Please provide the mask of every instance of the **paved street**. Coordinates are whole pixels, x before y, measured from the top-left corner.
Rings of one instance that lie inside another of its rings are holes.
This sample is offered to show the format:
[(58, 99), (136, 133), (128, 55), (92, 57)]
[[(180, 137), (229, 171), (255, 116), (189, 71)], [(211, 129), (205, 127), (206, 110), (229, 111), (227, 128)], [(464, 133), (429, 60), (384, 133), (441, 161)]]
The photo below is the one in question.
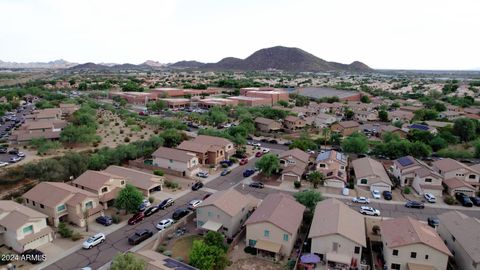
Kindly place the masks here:
[(165, 218), (170, 218), (175, 209), (182, 206), (187, 206), (192, 199), (201, 199), (207, 192), (201, 191), (190, 192), (183, 196), (175, 200), (175, 205), (165, 210), (161, 210), (152, 216), (145, 218), (145, 220), (132, 226), (127, 225), (112, 233), (107, 235), (107, 240), (103, 243), (89, 250), (80, 249), (72, 254), (42, 269), (55, 270), (77, 270), (87, 266), (96, 269), (111, 261), (114, 256), (119, 252), (125, 252), (133, 247), (127, 243), (128, 237), (135, 233), (136, 230), (143, 229), (149, 229), (155, 232), (159, 231), (155, 227), (156, 223)]

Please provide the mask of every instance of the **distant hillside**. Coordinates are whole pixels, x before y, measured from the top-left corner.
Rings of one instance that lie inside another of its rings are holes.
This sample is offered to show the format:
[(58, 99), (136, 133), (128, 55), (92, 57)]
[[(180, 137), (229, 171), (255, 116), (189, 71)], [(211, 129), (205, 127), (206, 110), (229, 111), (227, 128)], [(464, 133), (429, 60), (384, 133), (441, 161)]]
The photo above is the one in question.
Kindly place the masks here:
[(213, 70), (220, 70), (225, 69), (245, 71), (254, 70), (263, 70), (274, 69), (292, 72), (315, 72), (338, 71), (344, 71), (365, 72), (372, 71), (372, 69), (363, 63), (356, 61), (350, 64), (343, 64), (326, 61), (298, 48), (291, 48), (279, 46), (263, 49), (255, 52), (244, 60), (236, 58), (225, 58), (217, 63), (206, 64), (203, 68)]
[(8, 62), (4, 62), (0, 60), (0, 68), (4, 68), (25, 69), (64, 69), (72, 67), (79, 64), (73, 63), (60, 59), (61, 60), (57, 60), (48, 62), (32, 62), (26, 63)]
[(181, 61), (171, 64), (168, 65), (169, 68), (180, 68), (178, 69), (186, 68), (199, 68), (205, 65), (204, 63), (196, 61)]

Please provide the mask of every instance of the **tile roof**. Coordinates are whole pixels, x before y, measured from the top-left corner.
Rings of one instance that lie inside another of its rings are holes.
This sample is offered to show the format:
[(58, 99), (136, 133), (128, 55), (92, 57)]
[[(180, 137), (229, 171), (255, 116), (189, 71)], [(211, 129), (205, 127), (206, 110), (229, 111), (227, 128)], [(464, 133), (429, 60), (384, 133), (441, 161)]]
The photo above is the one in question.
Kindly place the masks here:
[(284, 193), (272, 193), (267, 195), (260, 205), (246, 221), (245, 225), (263, 222), (268, 222), (292, 234), (296, 232), (300, 226), (303, 218), (303, 213), (306, 207), (296, 201), (293, 197)]
[(440, 237), (435, 230), (426, 224), (424, 224), (408, 216), (405, 217), (383, 220), (380, 224), (382, 239), (385, 245), (390, 248), (406, 246), (416, 244), (421, 244), (429, 246), (449, 256), (452, 255)]
[(296, 175), (301, 177), (305, 171), (305, 167), (307, 166), (301, 166), (298, 164), (294, 165), (287, 166), (287, 167), (283, 169), (282, 174), (291, 173), (295, 174)]
[(81, 175), (75, 179), (72, 183), (75, 184), (89, 188), (93, 190), (98, 190), (107, 184), (112, 178), (119, 179), (123, 179), (123, 177), (112, 174), (106, 172), (87, 170)]
[(174, 160), (176, 161), (187, 162), (196, 157), (196, 155), (187, 151), (182, 150), (178, 149), (164, 147), (160, 147), (151, 155), (156, 158), (161, 158)]
[(474, 262), (480, 263), (480, 220), (476, 218), (468, 216), (464, 214), (457, 211), (450, 211), (442, 214), (438, 216), (441, 226), (443, 226), (447, 229), (449, 233), (455, 237), (458, 243)]
[(277, 121), (270, 119), (261, 117), (257, 117), (256, 119), (255, 117), (255, 123), (263, 124), (265, 125), (269, 125), (277, 122)]
[(338, 122), (339, 125), (343, 128), (348, 128), (359, 127), (359, 123), (355, 121), (341, 121), (343, 122)]
[(448, 186), (447, 187), (451, 189), (462, 188), (466, 187), (475, 190), (475, 189), (472, 185), (461, 179), (457, 178), (450, 178), (448, 179), (443, 180), (443, 183)]
[(247, 209), (251, 202), (251, 199), (234, 189), (229, 189), (222, 191), (218, 191), (214, 193), (201, 203), (198, 207), (202, 207), (212, 205), (216, 207), (232, 217), (243, 210), (246, 211), (250, 210)]
[(309, 154), (297, 148), (295, 148), (281, 153), (279, 156), (280, 159), (291, 156), (305, 163), (308, 163), (310, 156)]
[(163, 178), (158, 176), (129, 168), (112, 165), (103, 171), (126, 178), (128, 183), (140, 189), (145, 190), (149, 190), (155, 187), (162, 185), (163, 181)]
[(4, 216), (0, 220), (0, 225), (8, 229), (16, 230), (17, 229), (32, 219), (46, 218), (48, 217), (44, 214), (25, 206), (17, 203), (13, 201), (5, 200), (0, 200), (0, 216)]
[(209, 145), (201, 144), (197, 143), (193, 141), (183, 141), (179, 146), (178, 144), (177, 149), (188, 151), (191, 151), (197, 153), (204, 153), (208, 152), (209, 148), (210, 148)]
[[(355, 172), (355, 176), (357, 179), (364, 178), (369, 178), (369, 184), (374, 183), (382, 182), (392, 186), (392, 181), (391, 183), (390, 178), (385, 170), (384, 166), (379, 162), (369, 157), (365, 157), (363, 158), (357, 159), (352, 162), (353, 167)], [(369, 177), (375, 176), (372, 178)]]
[(54, 208), (58, 205), (62, 203), (66, 203), (72, 205), (80, 199), (89, 197), (94, 198), (98, 198), (97, 195), (92, 193), (61, 182), (41, 182), (24, 194), (23, 197), (27, 199), (31, 200), (49, 207)]
[(313, 238), (330, 235), (337, 234), (347, 238), (356, 243), (366, 248), (366, 240), (365, 231), (359, 228), (365, 228), (365, 220), (363, 216), (350, 208), (342, 202), (333, 198), (319, 202), (316, 206), (308, 238)]
[(440, 160), (435, 161), (432, 165), (445, 172), (454, 171), (452, 170), (463, 169), (461, 168), (480, 174), (480, 172), (475, 169), (475, 167), (469, 167), (466, 165), (456, 160), (449, 158), (445, 158)]

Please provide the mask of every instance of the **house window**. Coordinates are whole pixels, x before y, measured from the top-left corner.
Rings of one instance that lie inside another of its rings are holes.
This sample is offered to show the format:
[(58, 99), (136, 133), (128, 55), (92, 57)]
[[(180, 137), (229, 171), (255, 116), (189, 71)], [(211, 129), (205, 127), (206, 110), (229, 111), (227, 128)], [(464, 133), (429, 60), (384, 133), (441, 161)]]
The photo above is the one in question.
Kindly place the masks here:
[(90, 201), (85, 204), (86, 209), (90, 209), (93, 208), (93, 201)]
[(431, 183), (432, 181), (432, 179), (430, 178), (426, 178), (425, 181), (427, 183)]
[(332, 250), (335, 252), (339, 251), (338, 250), (338, 246), (340, 245), (336, 242), (333, 242), (332, 245)]
[(354, 251), (355, 254), (359, 254), (360, 252), (360, 247), (359, 246), (355, 246)]
[(411, 257), (412, 258), (416, 258), (417, 254), (416, 252), (411, 252), (410, 258)]
[(203, 226), (204, 222), (203, 221), (197, 220), (197, 224), (199, 228), (200, 227)]
[(57, 212), (60, 212), (65, 210), (66, 208), (66, 207), (63, 203), (61, 206), (60, 204), (57, 208)]
[(427, 255), (429, 254), (425, 255), (425, 260), (428, 260), (429, 259), (429, 255)]
[(173, 163), (173, 160), (171, 159), (168, 161), (171, 163)]
[(212, 214), (209, 210), (208, 215), (208, 217), (212, 217)]
[(368, 182), (368, 180), (366, 179), (361, 179), (360, 183), (361, 181), (361, 184), (367, 184)]
[(29, 203), (29, 199), (26, 199), (26, 203), (28, 204)]
[(121, 182), (121, 185), (124, 185), (125, 183), (125, 181), (123, 179)]
[(452, 234), (452, 241), (455, 242), (456, 240), (456, 239)]
[(269, 237), (269, 231), (268, 230), (264, 230), (264, 237)]
[(257, 241), (255, 240), (249, 239), (248, 246), (255, 247)]
[(391, 269), (395, 270), (399, 270), (401, 266), (399, 265), (401, 264), (397, 264), (393, 263), (391, 265)]
[(289, 235), (288, 234), (284, 234), (283, 236), (283, 240), (286, 241), (288, 241), (289, 237)]
[(22, 229), (24, 235), (25, 234), (29, 234), (33, 233), (33, 225), (28, 225), (30, 226), (27, 226)]
[(392, 253), (393, 256), (398, 256), (398, 252), (399, 254), (398, 250), (394, 249)]
[(107, 192), (108, 190), (108, 188), (107, 187), (103, 187), (101, 191), (103, 193)]
[(44, 205), (42, 204), (40, 204), (40, 206), (43, 210), (44, 209)]
[(32, 201), (33, 206), (37, 206), (36, 205), (35, 201)]
[(475, 175), (471, 174), (470, 176), (469, 174), (469, 179), (474, 179), (477, 177)]
[(319, 165), (320, 168), (325, 168), (326, 166), (327, 165), (322, 163), (320, 164)]

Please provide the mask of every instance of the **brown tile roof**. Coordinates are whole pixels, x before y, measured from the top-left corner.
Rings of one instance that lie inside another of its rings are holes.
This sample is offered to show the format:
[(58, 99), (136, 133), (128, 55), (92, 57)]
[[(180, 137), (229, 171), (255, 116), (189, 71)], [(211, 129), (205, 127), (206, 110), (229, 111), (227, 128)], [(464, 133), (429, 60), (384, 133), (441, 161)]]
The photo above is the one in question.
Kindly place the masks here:
[(263, 222), (269, 222), (283, 230), (293, 234), (297, 231), (301, 224), (305, 207), (301, 204), (295, 201), (293, 197), (284, 193), (272, 193), (267, 195), (260, 205), (245, 223), (245, 225)]
[(433, 163), (434, 166), (445, 172), (447, 172), (463, 168), (480, 174), (475, 168), (469, 167), (466, 165), (456, 160), (449, 158), (443, 158), (445, 159), (438, 160), (434, 162)]
[(156, 158), (160, 158), (169, 159), (177, 161), (186, 162), (190, 161), (192, 158), (196, 157), (196, 155), (187, 151), (182, 150), (178, 149), (164, 147), (160, 147), (151, 155)]
[(441, 226), (444, 226), (451, 235), (453, 235), (458, 243), (474, 262), (480, 263), (480, 220), (476, 218), (468, 216), (464, 214), (457, 211), (450, 211), (442, 214), (438, 216)]
[(400, 247), (415, 244), (423, 244), (431, 247), (449, 256), (452, 255), (440, 237), (434, 229), (429, 226), (407, 216), (405, 217), (383, 220), (380, 224), (382, 239), (385, 245), (390, 248)]
[(77, 184), (94, 190), (98, 190), (104, 186), (108, 182), (113, 178), (118, 179), (123, 179), (123, 177), (114, 175), (106, 172), (87, 170), (81, 175), (72, 182), (73, 184)]
[(143, 172), (128, 168), (112, 165), (103, 171), (126, 178), (128, 183), (140, 189), (144, 190), (148, 190), (163, 184), (163, 178), (155, 175)]
[(35, 138), (56, 139), (60, 138), (60, 132), (49, 130), (44, 131), (38, 130), (32, 131), (30, 132), (26, 130), (19, 130), (12, 134), (12, 138), (17, 141), (20, 142), (29, 141)]
[(422, 167), (416, 170), (415, 171), (416, 175), (423, 178), (424, 177), (428, 176), (432, 176), (437, 178), (441, 178), (441, 175), (436, 172), (432, 169), (428, 167), (422, 166)]
[(286, 119), (283, 120), (290, 122), (295, 122), (301, 120), (300, 118), (295, 116), (290, 115), (284, 118)]
[(295, 148), (290, 150), (289, 150), (282, 153), (279, 156), (280, 159), (291, 156), (305, 163), (308, 163), (310, 156), (309, 154), (297, 148)]
[(346, 128), (359, 127), (359, 123), (355, 121), (341, 121), (343, 122), (338, 122), (338, 123), (342, 128)]
[(319, 202), (316, 206), (308, 238), (314, 238), (324, 236), (337, 234), (347, 238), (356, 243), (366, 248), (366, 240), (365, 231), (359, 228), (365, 228), (365, 221), (363, 216), (357, 212), (351, 209), (341, 201), (332, 198)]
[(197, 153), (204, 153), (208, 152), (209, 148), (210, 148), (209, 145), (200, 144), (193, 141), (183, 141), (179, 146), (178, 144), (177, 149), (194, 152)]
[(64, 183), (56, 182), (41, 182), (22, 196), (27, 199), (31, 200), (49, 207), (54, 208), (61, 203), (67, 203), (71, 205), (79, 199), (89, 197), (94, 198), (98, 198), (98, 196), (92, 193), (75, 187)]
[(282, 174), (292, 173), (296, 175), (301, 177), (305, 171), (305, 167), (307, 166), (301, 166), (300, 164), (296, 164), (294, 165), (290, 165), (283, 169)]
[(357, 159), (352, 162), (355, 173), (355, 177), (358, 179), (363, 178), (367, 178), (373, 176), (373, 178), (369, 178), (369, 183), (375, 183), (382, 182), (392, 186), (392, 183), (383, 165), (379, 162), (369, 157)]
[(194, 142), (200, 144), (212, 145), (225, 147), (226, 146), (233, 143), (228, 140), (228, 139), (218, 137), (203, 135), (199, 135), (193, 139)]
[(0, 220), (0, 225), (8, 229), (16, 230), (17, 229), (32, 219), (47, 218), (47, 216), (41, 213), (30, 208), (17, 203), (13, 201), (4, 200), (0, 200), (0, 216), (4, 216)]
[(199, 207), (205, 207), (203, 206), (213, 205), (227, 214), (233, 217), (244, 209), (244, 211), (249, 211), (248, 207), (251, 202), (250, 198), (242, 194), (234, 189), (227, 189), (229, 190), (219, 191), (215, 192), (199, 205)]
[(453, 189), (467, 187), (473, 189), (475, 189), (472, 185), (461, 179), (457, 178), (451, 178), (443, 180), (443, 182), (448, 188)]
[[(411, 156), (403, 156), (405, 157), (401, 157), (395, 160), (394, 161), (394, 162), (398, 168), (402, 169), (415, 166), (419, 166), (420, 164), (416, 159)], [(401, 160), (407, 160), (411, 162), (407, 165), (402, 165)]]
[(265, 125), (269, 125), (277, 122), (277, 121), (270, 119), (261, 117), (257, 117), (256, 119), (255, 117), (255, 123), (263, 124)]

